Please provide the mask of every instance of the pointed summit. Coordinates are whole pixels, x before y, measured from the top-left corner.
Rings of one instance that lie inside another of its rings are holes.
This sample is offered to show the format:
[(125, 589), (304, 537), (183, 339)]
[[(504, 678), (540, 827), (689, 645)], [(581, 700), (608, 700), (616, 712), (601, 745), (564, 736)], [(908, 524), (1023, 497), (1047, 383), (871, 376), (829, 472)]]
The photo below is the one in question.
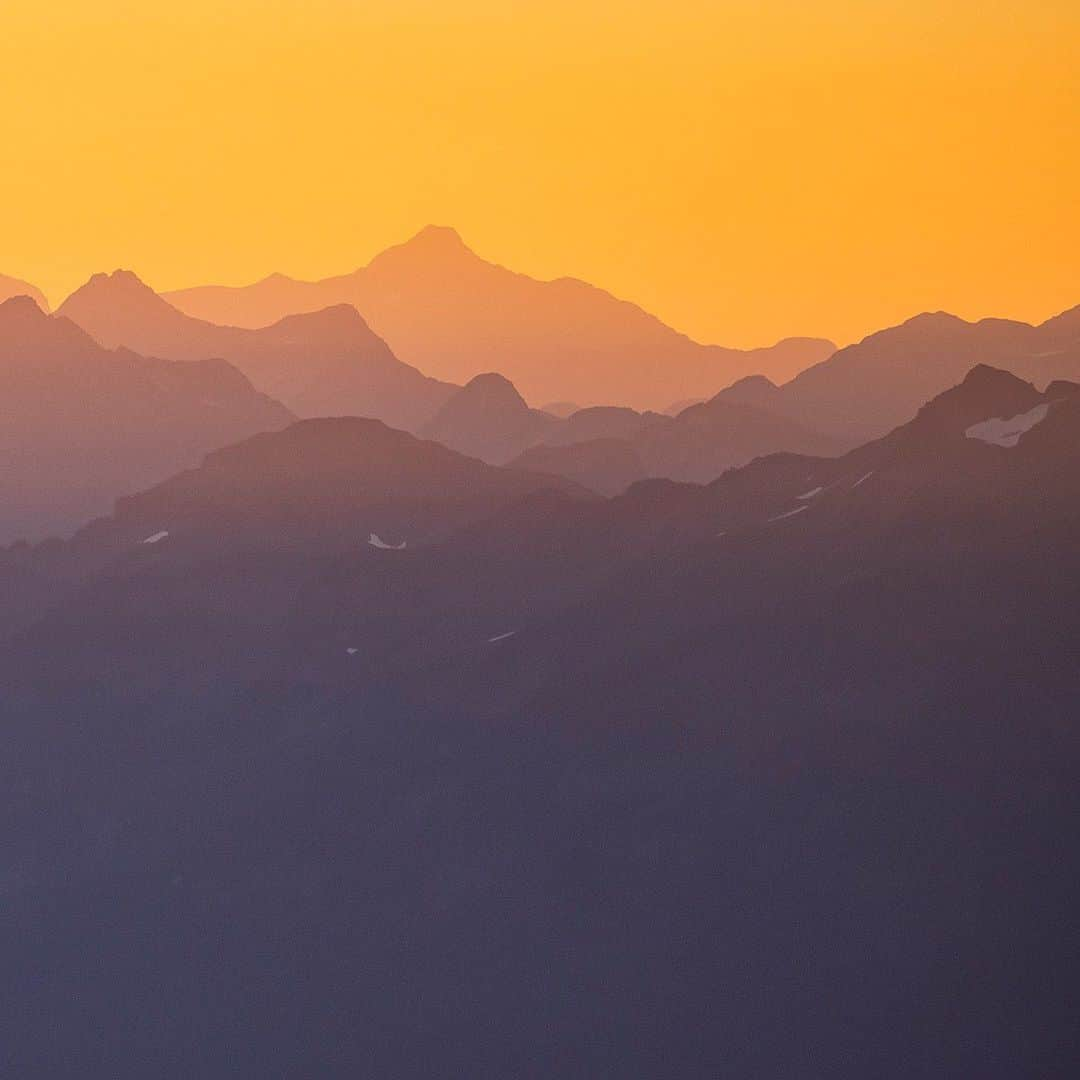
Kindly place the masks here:
[(402, 246), (431, 250), (448, 251), (465, 251), (469, 250), (458, 232), (453, 227), (430, 224), (423, 228)]
[(281, 337), (294, 333), (304, 335), (308, 340), (313, 341), (329, 338), (338, 340), (359, 337), (366, 341), (374, 336), (355, 306), (345, 303), (339, 303), (314, 312), (291, 315), (266, 328), (266, 334)]
[(48, 315), (30, 295), (19, 295), (0, 302), (0, 355), (9, 358), (15, 354), (33, 350), (35, 363), (41, 363), (54, 357), (67, 357), (81, 354), (94, 345), (89, 336), (80, 328), (67, 319)]
[(390, 247), (376, 256), (360, 274), (388, 275), (395, 277), (400, 274), (425, 277), (429, 274), (453, 274), (465, 259), (472, 263), (483, 263), (469, 248), (455, 229), (445, 226), (428, 225), (403, 243)]
[(955, 439), (972, 425), (996, 417), (1002, 418), (1014, 416), (1031, 409), (1043, 401), (1043, 395), (1031, 384), (1006, 371), (984, 364), (978, 364), (969, 371), (960, 384), (938, 395), (924, 406), (913, 421), (900, 431), (910, 431), (910, 437), (926, 444), (934, 433)]
[(155, 292), (131, 271), (119, 269), (110, 274), (98, 272), (67, 298), (58, 310), (58, 314), (69, 318), (107, 348), (126, 346), (142, 354), (171, 358), (167, 345), (176, 334), (183, 334), (185, 324), (192, 322)]
[(156, 293), (148, 286), (132, 271), (120, 268), (110, 273), (101, 272), (93, 274), (90, 279), (67, 299), (61, 309), (78, 298), (122, 297), (128, 301), (139, 298), (160, 300)]
[(503, 376), (493, 372), (476, 375), (441, 408), (423, 430), (424, 435), (471, 456), (501, 465), (541, 439), (546, 432), (560, 422), (548, 413), (530, 408), (513, 384)]
[(462, 384), (481, 371), (503, 370), (530, 401), (574, 400), (584, 405), (612, 402), (649, 410), (672, 400), (702, 400), (741, 375), (754, 372), (785, 379), (834, 352), (832, 343), (811, 339), (789, 339), (763, 349), (739, 350), (701, 344), (679, 333), (636, 305), (583, 281), (564, 276), (544, 281), (487, 259), (470, 248), (454, 228), (429, 224), (405, 241), (387, 249), (353, 272), (310, 282), (270, 279), (242, 288), (210, 286), (169, 293), (166, 298), (188, 314), (235, 326), (262, 327), (288, 314), (318, 309), (343, 301), (354, 304), (371, 327), (402, 360), (435, 377)]

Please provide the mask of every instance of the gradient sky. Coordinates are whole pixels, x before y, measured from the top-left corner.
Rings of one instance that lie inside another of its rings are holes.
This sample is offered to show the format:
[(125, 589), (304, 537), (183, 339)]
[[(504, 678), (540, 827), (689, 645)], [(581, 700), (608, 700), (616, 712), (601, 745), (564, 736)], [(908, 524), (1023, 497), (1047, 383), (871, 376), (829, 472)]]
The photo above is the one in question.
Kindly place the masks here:
[(0, 42), (0, 272), (26, 277), (57, 301), (95, 270), (127, 266), (161, 289), (205, 282), (243, 283), (276, 269), (307, 278), (349, 270), (430, 222), (454, 225), (479, 254), (538, 276), (577, 275), (636, 301), (701, 340), (753, 346), (793, 333), (822, 334), (843, 342), (927, 308), (1038, 319), (1080, 302), (1080, 4), (1072, 0), (363, 0), (51, 0), (49, 4), (3, 3)]

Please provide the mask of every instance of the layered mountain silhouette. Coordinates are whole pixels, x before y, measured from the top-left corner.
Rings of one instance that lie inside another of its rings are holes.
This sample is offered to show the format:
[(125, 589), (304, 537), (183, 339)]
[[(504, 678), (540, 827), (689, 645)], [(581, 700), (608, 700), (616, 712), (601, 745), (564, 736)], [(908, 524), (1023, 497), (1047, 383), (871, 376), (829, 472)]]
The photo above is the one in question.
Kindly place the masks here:
[(598, 493), (609, 496), (619, 495), (633, 484), (647, 477), (649, 473), (633, 443), (625, 438), (598, 437), (580, 442), (565, 444), (540, 444), (524, 451), (509, 462), (513, 467), (566, 477)]
[(467, 454), (492, 463), (505, 463), (528, 447), (542, 440), (545, 434), (559, 426), (559, 420), (546, 412), (530, 408), (509, 380), (497, 373), (485, 373), (475, 377), (456, 393), (423, 428), (424, 436)]
[[(1080, 387), (1062, 380), (1043, 388), (982, 364), (888, 435), (836, 458), (775, 453), (702, 486), (651, 479), (610, 500), (587, 496), (574, 484), (483, 464), (366, 419), (311, 420), (249, 439), (130, 499), (65, 542), (0, 551), (4, 862), (6, 1058), (17, 1074), (59, 1073), (88, 1054), (101, 1075), (432, 1075), (610, 1076), (799, 1076), (861, 1077), (1069, 1075), (1075, 1063), (1073, 936), (1079, 861), (1072, 838), (1079, 815)], [(168, 987), (167, 1018), (147, 1005), (147, 985)]]
[(943, 312), (922, 314), (898, 326), (872, 334), (859, 343), (842, 349), (779, 387), (763, 377), (740, 380), (720, 395), (725, 399), (758, 406), (781, 413), (854, 444), (878, 436), (911, 418), (924, 401), (958, 381), (973, 364), (983, 363), (1001, 367), (1043, 386), (1056, 379), (1080, 379), (1080, 309), (1073, 309), (1038, 326), (1001, 319), (986, 319), (973, 324)]
[(144, 354), (175, 360), (228, 359), (262, 389), (301, 416), (360, 415), (377, 418), (397, 427), (414, 430), (433, 415), (457, 388), (429, 378), (399, 360), (353, 308), (343, 303), (306, 314), (287, 317), (258, 331), (218, 325), (190, 317), (171, 305), (127, 270), (96, 275), (66, 300), (59, 311), (108, 347), (126, 346)]
[(265, 326), (287, 315), (342, 303), (352, 304), (402, 360), (439, 379), (462, 384), (484, 371), (501, 371), (530, 401), (574, 399), (588, 404), (614, 402), (648, 409), (676, 397), (707, 397), (737, 376), (758, 370), (782, 380), (833, 353), (835, 345), (819, 339), (792, 338), (764, 349), (740, 350), (699, 344), (637, 307), (575, 278), (540, 281), (489, 262), (472, 253), (453, 229), (429, 226), (405, 243), (386, 250), (356, 272), (315, 282), (299, 281), (277, 274), (248, 287), (199, 287), (165, 294), (170, 303), (189, 314), (216, 323), (252, 327)]
[(546, 434), (544, 442), (553, 445), (565, 445), (599, 439), (631, 439), (640, 435), (649, 428), (665, 422), (667, 417), (651, 411), (639, 412), (625, 407), (607, 406), (595, 406), (575, 411), (566, 418), (564, 423), (552, 428)]
[(843, 448), (839, 442), (796, 421), (747, 405), (740, 405), (714, 398), (704, 403), (691, 406), (666, 423), (651, 424), (632, 441), (651, 476), (703, 483), (713, 480), (727, 469), (744, 464), (756, 457), (782, 451), (807, 454), (831, 455)]
[(116, 498), (193, 463), (208, 450), (257, 431), (282, 427), (294, 418), (284, 406), (256, 391), (241, 373), (222, 360), (182, 363), (146, 358), (126, 349), (106, 350), (67, 318), (47, 316), (29, 297), (17, 297), (0, 304), (0, 538), (4, 541), (70, 531), (89, 517), (105, 512)]
[(27, 296), (34, 300), (38, 307), (47, 312), (49, 308), (48, 301), (42, 292), (32, 285), (19, 279), (0, 274), (0, 303), (15, 297)]
[[(369, 419), (337, 418), (302, 421), (210, 453), (201, 465), (118, 502), (113, 515), (94, 522), (68, 542), (9, 552), (4, 557), (94, 568), (111, 559), (133, 589), (156, 588), (144, 560), (187, 577), (198, 564), (218, 582), (223, 563), (254, 603), (261, 576), (277, 574), (290, 562), (322, 590), (322, 571), (309, 557), (408, 559), (413, 580), (364, 581), (364, 589), (391, 589), (407, 619), (424, 620), (432, 611), (410, 603), (431, 588), (475, 588), (477, 577), (526, 574), (546, 608), (581, 587), (581, 572), (605, 582), (619, 566), (634, 574), (658, 559), (675, 573), (691, 565), (766, 568), (784, 588), (806, 567), (791, 551), (833, 543), (850, 532), (831, 574), (871, 543), (868, 566), (878, 573), (871, 558), (930, 560), (986, 545), (985, 558), (1032, 534), (1033, 524), (1074, 528), (1073, 500), (1080, 496), (1080, 478), (1070, 465), (1080, 454), (1080, 385), (1058, 380), (1044, 392), (1004, 371), (980, 364), (958, 385), (924, 405), (913, 420), (884, 437), (836, 458), (784, 453), (760, 458), (704, 486), (653, 479), (612, 500), (597, 499), (573, 481), (520, 469), (495, 467)], [(101, 350), (74, 326), (34, 310), (25, 338), (62, 337), (66, 351), (86, 367)], [(503, 611), (505, 598), (489, 583), (474, 599)], [(26, 300), (0, 306), (10, 333), (12, 304), (20, 317), (31, 314)], [(265, 564), (236, 561), (244, 551), (275, 554)], [(992, 520), (1007, 531), (990, 538), (976, 528)], [(436, 585), (443, 558), (454, 568), (444, 583)], [(596, 444), (580, 444), (537, 448), (547, 453)], [(227, 615), (233, 610), (208, 593), (208, 602)], [(373, 532), (392, 550), (370, 550)], [(327, 572), (352, 575), (348, 560)], [(568, 537), (579, 537), (579, 550), (570, 556)], [(451, 620), (462, 614), (448, 603), (445, 614)], [(87, 642), (87, 649), (103, 647), (104, 638)], [(625, 647), (616, 633), (611, 646)]]
[(575, 433), (555, 428), (544, 445), (527, 450), (510, 462), (517, 467), (560, 473), (606, 495), (621, 492), (632, 482), (647, 478), (663, 478), (686, 482), (709, 483), (726, 471), (763, 455), (784, 452), (831, 456), (843, 450), (842, 441), (814, 431), (786, 417), (762, 409), (715, 398), (705, 403), (691, 406), (674, 418), (653, 414), (636, 414), (629, 410), (587, 410), (583, 412), (615, 415), (595, 417), (603, 422), (594, 426), (612, 429), (584, 435), (579, 442), (567, 437)]
[(757, 456), (782, 451), (828, 455), (844, 450), (843, 443), (772, 411), (729, 401), (722, 395), (684, 410), (676, 417), (612, 406), (597, 406), (575, 411), (562, 421), (545, 411), (531, 409), (510, 381), (498, 374), (486, 374), (478, 376), (456, 394), (422, 430), (424, 436), (488, 462), (557, 473), (604, 494), (616, 494), (636, 480), (652, 477), (704, 483)]
[[(375, 532), (381, 537), (407, 538), (412, 549), (424, 546), (472, 521), (485, 519), (501, 504), (543, 490), (591, 501), (593, 496), (562, 478), (496, 468), (432, 441), (422, 440), (372, 419), (345, 417), (304, 420), (281, 431), (258, 434), (243, 442), (209, 454), (200, 467), (178, 475), (143, 493), (119, 502), (111, 527), (133, 537), (159, 522), (180, 543), (186, 529), (221, 529), (228, 514), (255, 527), (243, 541), (273, 547), (283, 544), (281, 532), (264, 533), (267, 510), (276, 517), (279, 528), (325, 539), (330, 532), (343, 527), (342, 540), (349, 549)], [(94, 525), (100, 533), (109, 523)]]

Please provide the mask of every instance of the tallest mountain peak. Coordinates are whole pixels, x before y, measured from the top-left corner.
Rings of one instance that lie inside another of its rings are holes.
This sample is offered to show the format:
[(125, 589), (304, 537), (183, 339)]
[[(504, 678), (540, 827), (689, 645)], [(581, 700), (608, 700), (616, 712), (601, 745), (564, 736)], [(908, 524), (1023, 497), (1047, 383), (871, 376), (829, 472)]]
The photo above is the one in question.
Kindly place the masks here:
[(416, 245), (463, 248), (466, 246), (457, 230), (449, 226), (429, 224), (414, 235), (408, 243)]
[(429, 224), (403, 243), (383, 253), (384, 255), (391, 251), (406, 252), (428, 258), (451, 258), (465, 254), (470, 254), (470, 250), (464, 242), (457, 230), (451, 227)]
[(463, 265), (475, 261), (476, 257), (455, 229), (447, 226), (427, 225), (406, 241), (384, 250), (373, 259), (366, 269), (378, 272), (390, 272), (397, 276), (403, 274), (411, 279), (418, 274), (428, 280), (433, 275), (453, 278)]

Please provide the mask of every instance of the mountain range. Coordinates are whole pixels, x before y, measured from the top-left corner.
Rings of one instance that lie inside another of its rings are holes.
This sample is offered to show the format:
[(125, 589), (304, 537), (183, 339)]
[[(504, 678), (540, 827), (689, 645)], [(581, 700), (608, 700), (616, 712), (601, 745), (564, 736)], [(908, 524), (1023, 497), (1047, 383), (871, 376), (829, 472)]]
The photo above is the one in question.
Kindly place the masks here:
[(854, 444), (881, 435), (911, 418), (924, 401), (948, 388), (975, 364), (984, 363), (1004, 368), (1043, 387), (1055, 379), (1080, 379), (1080, 310), (1078, 306), (1037, 326), (1005, 319), (986, 319), (972, 323), (942, 312), (921, 314), (900, 325), (882, 330), (810, 367), (781, 386), (763, 378), (742, 378), (721, 395), (727, 399), (777, 412)]
[[(636, 404), (645, 411), (671, 399), (703, 347), (688, 343), (672, 346), (668, 329), (637, 310), (577, 281), (537, 282), (484, 262), (467, 250), (453, 230), (427, 229), (405, 244), (385, 252), (357, 274), (308, 285), (277, 278), (252, 290), (169, 293), (172, 303), (222, 319), (261, 321), (281, 312), (333, 304), (340, 313), (333, 331), (296, 320), (248, 332), (189, 317), (126, 275), (97, 276), (61, 308), (107, 345), (125, 344), (139, 352), (179, 359), (221, 355), (237, 364), (264, 390), (304, 416), (348, 409), (417, 432), (453, 397), (457, 387), (438, 378), (467, 382), (486, 371), (500, 373), (528, 400), (591, 400), (603, 405)], [(795, 350), (781, 376), (763, 352), (731, 353), (731, 363), (710, 360), (695, 368), (701, 376), (672, 414), (712, 399), (727, 384), (722, 400), (775, 413), (850, 448), (906, 422), (926, 399), (947, 388), (975, 363), (995, 364), (1037, 383), (1080, 377), (1080, 309), (1072, 309), (1038, 326), (998, 318), (972, 323), (944, 313), (925, 313), (839, 350)], [(601, 351), (611, 361), (604, 393), (585, 393), (575, 380), (590, 377)], [(659, 384), (647, 393), (631, 392), (638, 362), (648, 366)], [(359, 320), (347, 327), (343, 304), (357, 306), (390, 344), (381, 341)], [(564, 288), (597, 304), (607, 315), (584, 314), (558, 291)], [(550, 345), (551, 334), (580, 335), (574, 348)], [(312, 354), (333, 353), (313, 369), (305, 339), (310, 333)], [(278, 300), (263, 310), (257, 301), (264, 292)], [(408, 335), (431, 336), (427, 344), (412, 344)], [(617, 323), (621, 328), (606, 339), (600, 331)], [(397, 356), (418, 364), (420, 372), (397, 362)], [(469, 359), (451, 370), (453, 354)], [(538, 381), (529, 372), (541, 365), (545, 375)], [(632, 311), (625, 326), (614, 317)]]
[[(975, 362), (997, 363), (1037, 382), (1080, 377), (1080, 322), (1074, 309), (1037, 326), (993, 318), (973, 324), (942, 313), (921, 315), (837, 352), (779, 385), (762, 374), (742, 376), (724, 390), (676, 411), (674, 416), (610, 405), (560, 409), (564, 418), (529, 406), (505, 373), (475, 375), (464, 387), (438, 381), (400, 361), (348, 302), (293, 316), (257, 329), (220, 325), (187, 315), (125, 270), (95, 276), (62, 304), (59, 314), (74, 321), (105, 346), (178, 361), (224, 358), (250, 377), (256, 387), (301, 416), (362, 414), (429, 437), (484, 461), (553, 471), (611, 495), (635, 480), (654, 476), (705, 483), (758, 455), (779, 451), (832, 455), (882, 435), (911, 418), (923, 400), (944, 389)], [(373, 281), (395, 280), (415, 263), (430, 270), (474, 258), (451, 230), (430, 230), (373, 262)], [(417, 271), (428, 286), (438, 277)], [(509, 272), (491, 267), (496, 282)]]
[(95, 1075), (394, 1075), (703, 1077), (810, 1075), (857, 1077), (1071, 1075), (1078, 1039), (1068, 988), (1075, 973), (1080, 670), (1080, 387), (1061, 380), (1043, 388), (981, 364), (894, 431), (836, 458), (775, 453), (702, 485), (647, 479), (614, 499), (597, 498), (566, 481), (486, 465), (368, 419), (315, 419), (248, 439), (129, 499), (67, 541), (0, 551), (4, 752), (0, 774), (5, 833), (5, 1062), (15, 1074), (60, 1072), (71, 1060)]
[(641, 413), (625, 407), (599, 406), (578, 410), (563, 419), (529, 407), (510, 381), (493, 372), (474, 378), (451, 398), (421, 432), (427, 437), (493, 464), (507, 464), (565, 475), (603, 494), (617, 494), (634, 481), (651, 477), (706, 483), (727, 470), (762, 455), (782, 451), (827, 455), (842, 451), (845, 443), (814, 431), (779, 413), (728, 400), (722, 395), (686, 409), (674, 417), (648, 411)]
[[(597, 438), (633, 436), (642, 468), (633, 478), (656, 476), (707, 481), (758, 454), (782, 450), (826, 453), (843, 445), (782, 416), (717, 400), (687, 410), (673, 421), (659, 414), (607, 406), (578, 410), (562, 421), (528, 405), (508, 378), (495, 372), (478, 375), (461, 388), (430, 379), (399, 361), (350, 305), (341, 304), (312, 313), (289, 316), (261, 330), (221, 326), (184, 315), (128, 271), (96, 275), (67, 299), (58, 311), (110, 348), (122, 344), (146, 354), (184, 361), (222, 356), (250, 377), (259, 389), (276, 398), (301, 417), (350, 413), (373, 417), (494, 464), (504, 464), (538, 444), (586, 442)], [(589, 480), (590, 472), (571, 450), (562, 453), (567, 475)], [(612, 491), (605, 465), (592, 479), (600, 491)], [(592, 461), (593, 450), (582, 451)]]
[(256, 432), (281, 428), (295, 419), (286, 408), (255, 390), (241, 373), (220, 359), (185, 363), (143, 357), (127, 349), (105, 350), (65, 316), (47, 316), (30, 297), (19, 296), (0, 303), (0, 542), (69, 532), (88, 519), (106, 512), (117, 498), (196, 462), (206, 451)]
[(615, 403), (647, 409), (678, 397), (708, 397), (741, 374), (760, 371), (783, 380), (833, 353), (835, 345), (821, 339), (791, 338), (768, 348), (742, 350), (700, 344), (670, 328), (639, 307), (575, 278), (541, 281), (484, 260), (471, 251), (452, 228), (429, 226), (406, 242), (386, 250), (355, 272), (310, 283), (276, 274), (248, 287), (206, 286), (166, 293), (165, 298), (185, 313), (210, 322), (247, 327), (266, 326), (287, 315), (344, 303), (352, 304), (401, 359), (436, 379), (461, 384), (484, 372), (497, 371), (509, 378), (529, 401), (572, 399), (587, 404)]
[(429, 419), (456, 389), (401, 363), (351, 306), (340, 304), (306, 314), (286, 317), (260, 330), (223, 326), (190, 317), (171, 305), (128, 270), (95, 275), (62, 304), (58, 313), (74, 321), (107, 348), (123, 345), (144, 354), (179, 361), (225, 358), (246, 374), (260, 389), (284, 403), (298, 416), (359, 415), (381, 419), (393, 426), (413, 430)]

